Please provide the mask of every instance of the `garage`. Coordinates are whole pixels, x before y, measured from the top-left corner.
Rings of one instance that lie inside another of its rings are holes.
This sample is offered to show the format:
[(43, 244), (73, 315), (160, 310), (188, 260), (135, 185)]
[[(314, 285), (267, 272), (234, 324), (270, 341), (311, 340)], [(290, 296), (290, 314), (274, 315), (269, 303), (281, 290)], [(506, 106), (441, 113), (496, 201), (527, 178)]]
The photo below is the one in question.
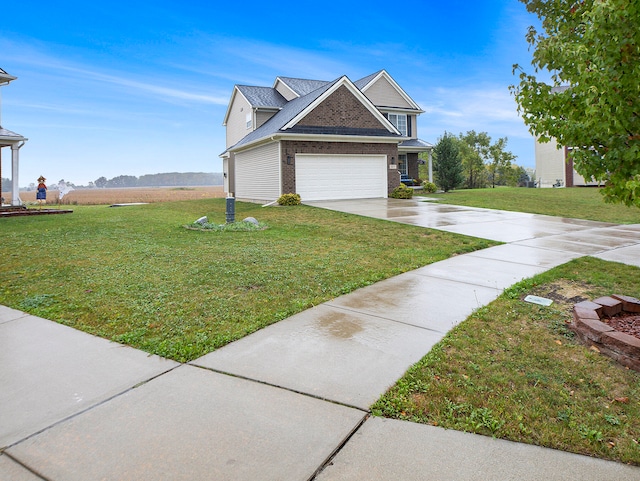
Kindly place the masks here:
[(387, 198), (387, 160), (386, 155), (330, 155), (296, 154), (295, 161), (296, 191), (301, 197), (302, 201), (371, 198)]

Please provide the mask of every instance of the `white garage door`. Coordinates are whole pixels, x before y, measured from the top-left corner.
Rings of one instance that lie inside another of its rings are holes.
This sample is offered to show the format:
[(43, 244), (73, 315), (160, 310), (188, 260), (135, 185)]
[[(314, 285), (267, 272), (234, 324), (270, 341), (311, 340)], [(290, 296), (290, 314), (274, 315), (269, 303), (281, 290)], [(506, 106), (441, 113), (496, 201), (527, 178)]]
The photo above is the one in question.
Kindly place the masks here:
[(328, 155), (296, 154), (295, 160), (296, 178), (296, 191), (301, 197), (302, 201), (344, 199), (373, 198), (387, 198), (387, 162), (386, 155)]

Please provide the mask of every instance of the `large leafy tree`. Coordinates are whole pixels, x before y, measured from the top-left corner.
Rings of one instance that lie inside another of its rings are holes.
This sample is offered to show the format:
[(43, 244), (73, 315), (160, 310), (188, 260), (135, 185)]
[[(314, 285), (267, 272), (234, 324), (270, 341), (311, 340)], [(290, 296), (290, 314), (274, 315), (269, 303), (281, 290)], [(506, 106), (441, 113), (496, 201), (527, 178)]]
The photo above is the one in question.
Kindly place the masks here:
[(525, 123), (533, 134), (545, 142), (555, 137), (559, 144), (571, 148), (575, 169), (584, 177), (604, 181), (603, 193), (607, 201), (640, 206), (640, 3), (636, 0), (519, 0), (542, 21), (542, 32), (530, 26), (526, 39), (533, 49), (532, 64), (537, 75), (543, 75), (549, 79), (548, 83), (526, 72), (517, 64), (513, 71), (519, 71), (520, 84), (511, 88)]
[(503, 173), (511, 171), (512, 160), (515, 160), (516, 156), (509, 151), (505, 150), (507, 142), (507, 138), (505, 137), (499, 139), (489, 147), (489, 162), (488, 164), (489, 176), (492, 188), (498, 185), (504, 185), (507, 183), (507, 179), (502, 179)]
[(445, 132), (443, 136), (439, 138), (434, 150), (434, 169), (437, 183), (445, 192), (457, 188), (464, 180), (462, 163), (459, 151), (457, 138)]
[(459, 134), (459, 145), (465, 177), (465, 187), (469, 189), (486, 187), (487, 178), (485, 164), (485, 160), (489, 157), (491, 141), (490, 136), (485, 132), (476, 133), (474, 129), (464, 134)]

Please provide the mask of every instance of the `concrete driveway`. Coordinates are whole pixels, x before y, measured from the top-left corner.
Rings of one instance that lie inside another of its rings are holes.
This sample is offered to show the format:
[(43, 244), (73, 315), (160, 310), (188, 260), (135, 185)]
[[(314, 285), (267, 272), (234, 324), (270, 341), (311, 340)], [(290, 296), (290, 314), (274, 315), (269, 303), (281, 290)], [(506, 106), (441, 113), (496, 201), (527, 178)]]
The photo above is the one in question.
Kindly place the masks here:
[[(370, 199), (309, 202), (305, 204), (321, 208), (424, 227), (498, 241), (521, 247), (532, 247), (575, 254), (575, 257), (589, 255), (609, 260), (640, 266), (640, 225), (624, 225), (516, 212), (441, 204), (420, 199), (381, 199)], [(517, 248), (503, 250), (517, 252)]]

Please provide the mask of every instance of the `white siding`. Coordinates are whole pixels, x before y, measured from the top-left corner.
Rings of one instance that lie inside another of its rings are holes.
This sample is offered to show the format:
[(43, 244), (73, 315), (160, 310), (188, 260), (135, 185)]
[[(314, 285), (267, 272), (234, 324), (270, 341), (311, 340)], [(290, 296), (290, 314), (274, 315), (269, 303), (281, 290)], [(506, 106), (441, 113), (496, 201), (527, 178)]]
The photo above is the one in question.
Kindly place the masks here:
[(255, 129), (256, 129), (260, 127), (277, 113), (277, 111), (268, 111), (264, 110), (262, 111), (258, 110), (256, 113), (256, 122)]
[(229, 159), (224, 157), (223, 162), (223, 185), (224, 193), (228, 195), (230, 191), (229, 186)]
[(274, 142), (235, 154), (235, 197), (244, 199), (268, 201), (276, 200), (281, 194), (281, 185), (280, 152), (278, 142)]
[(556, 139), (552, 139), (549, 143), (539, 143), (536, 139), (535, 146), (536, 172), (536, 181), (540, 181), (540, 187), (552, 187), (557, 179), (561, 179), (564, 185), (566, 185), (565, 172), (565, 159), (564, 148), (558, 149)]
[(247, 129), (247, 114), (253, 114), (250, 104), (246, 100), (238, 91), (234, 97), (234, 99), (229, 114), (226, 126), (226, 146), (229, 147), (234, 145), (252, 131), (252, 129)]
[(412, 108), (412, 106), (402, 97), (391, 83), (386, 78), (381, 77), (376, 83), (372, 85), (364, 92), (374, 105), (379, 106), (406, 108)]
[(298, 95), (294, 92), (285, 84), (279, 79), (278, 78), (274, 87), (287, 101), (289, 101), (298, 97)]
[(573, 185), (576, 186), (596, 186), (600, 184), (596, 181), (586, 181), (585, 178), (578, 173), (577, 173), (574, 168), (573, 173)]

